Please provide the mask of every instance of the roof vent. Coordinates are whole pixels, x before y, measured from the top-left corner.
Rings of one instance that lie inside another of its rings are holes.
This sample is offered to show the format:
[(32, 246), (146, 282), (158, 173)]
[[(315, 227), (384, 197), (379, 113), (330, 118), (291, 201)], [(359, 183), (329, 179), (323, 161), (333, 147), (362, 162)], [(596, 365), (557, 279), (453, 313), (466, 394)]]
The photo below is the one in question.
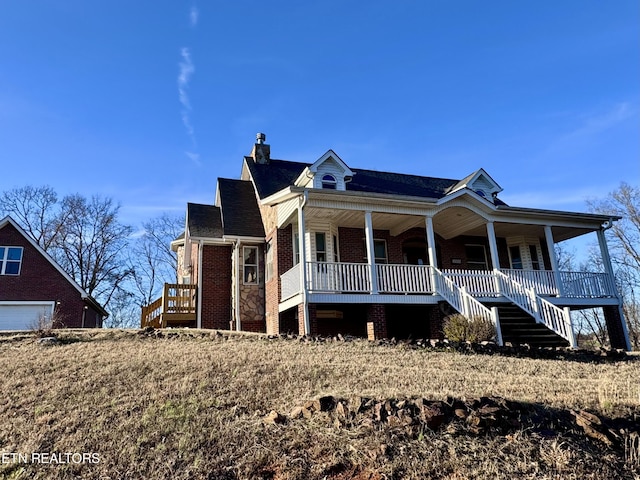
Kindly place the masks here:
[(255, 163), (262, 164), (268, 164), (270, 161), (270, 147), (268, 144), (264, 143), (266, 139), (266, 135), (263, 133), (257, 133), (256, 138), (256, 142), (252, 150), (251, 155)]

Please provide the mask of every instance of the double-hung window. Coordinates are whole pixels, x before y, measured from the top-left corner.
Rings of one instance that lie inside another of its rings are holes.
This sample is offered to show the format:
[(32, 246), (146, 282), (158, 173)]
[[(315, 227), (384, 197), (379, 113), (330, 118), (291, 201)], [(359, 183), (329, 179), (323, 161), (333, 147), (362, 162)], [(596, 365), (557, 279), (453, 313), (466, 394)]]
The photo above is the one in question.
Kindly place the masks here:
[[(376, 264), (384, 264), (388, 263), (387, 252), (387, 247), (386, 240), (382, 239), (373, 239), (374, 247), (374, 258)], [(365, 255), (365, 262), (367, 259), (366, 254), (367, 250), (366, 239), (363, 239)]]
[(258, 247), (253, 246), (245, 247), (243, 249), (243, 276), (244, 284), (258, 284)]
[(18, 275), (20, 274), (23, 251), (23, 247), (14, 247), (0, 246), (0, 275)]

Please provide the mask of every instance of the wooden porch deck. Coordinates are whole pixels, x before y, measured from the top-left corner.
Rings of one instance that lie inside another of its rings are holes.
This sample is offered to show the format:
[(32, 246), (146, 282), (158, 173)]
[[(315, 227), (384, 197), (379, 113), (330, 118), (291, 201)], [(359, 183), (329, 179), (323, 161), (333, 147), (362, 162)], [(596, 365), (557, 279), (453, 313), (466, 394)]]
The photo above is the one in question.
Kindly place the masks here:
[(196, 311), (197, 285), (191, 284), (165, 284), (163, 290), (163, 295), (148, 305), (142, 307), (141, 318), (141, 328), (151, 327), (155, 328), (176, 327), (196, 327)]

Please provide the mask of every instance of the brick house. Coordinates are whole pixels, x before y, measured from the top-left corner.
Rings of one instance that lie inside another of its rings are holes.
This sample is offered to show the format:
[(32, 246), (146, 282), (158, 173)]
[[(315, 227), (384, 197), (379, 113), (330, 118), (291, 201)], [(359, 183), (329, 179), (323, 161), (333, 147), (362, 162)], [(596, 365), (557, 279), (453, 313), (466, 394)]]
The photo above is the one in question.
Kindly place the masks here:
[[(188, 204), (185, 234), (171, 245), (179, 255), (178, 284), (171, 286), (174, 296), (164, 295), (164, 306), (143, 318), (143, 324), (172, 325), (171, 311), (178, 315), (174, 324), (276, 333), (323, 334), (351, 334), (372, 338), (393, 337), (441, 338), (443, 317), (455, 312), (491, 320), (498, 330), (497, 341), (549, 345), (576, 345), (570, 313), (571, 309), (602, 308), (614, 348), (631, 348), (615, 283), (604, 232), (617, 218), (603, 215), (513, 207), (497, 198), (502, 189), (483, 168), (460, 180), (427, 177), (351, 168), (331, 149), (312, 164), (272, 159), (264, 135), (260, 133), (250, 155), (244, 158), (240, 180), (218, 179), (215, 205)], [(556, 243), (593, 232), (597, 233), (605, 272), (600, 273), (560, 271), (554, 249)]]
[(10, 216), (0, 220), (0, 330), (27, 330), (38, 327), (43, 322), (53, 321), (53, 328), (84, 328), (101, 327), (104, 318), (108, 316), (107, 312), (70, 277)]

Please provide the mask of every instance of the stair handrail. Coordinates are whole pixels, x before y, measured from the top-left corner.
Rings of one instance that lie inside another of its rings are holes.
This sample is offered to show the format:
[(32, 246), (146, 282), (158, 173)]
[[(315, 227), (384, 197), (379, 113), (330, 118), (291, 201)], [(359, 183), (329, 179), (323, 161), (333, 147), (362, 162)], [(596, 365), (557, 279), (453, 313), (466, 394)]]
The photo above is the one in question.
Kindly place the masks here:
[(495, 270), (494, 272), (499, 280), (501, 293), (510, 300), (534, 318), (537, 323), (542, 323), (548, 328), (557, 334), (570, 342), (571, 346), (575, 348), (576, 342), (568, 309), (562, 309), (553, 304), (536, 293), (534, 289), (525, 287), (521, 284), (499, 270)]
[(492, 310), (488, 308), (467, 292), (465, 287), (460, 287), (447, 277), (436, 267), (431, 267), (435, 275), (435, 287), (436, 293), (440, 295), (460, 313), (469, 319), (476, 317), (480, 317), (491, 322), (497, 327), (497, 321)]
[(536, 322), (541, 323), (541, 319), (538, 311), (536, 298), (537, 296), (533, 289), (528, 288), (517, 282), (499, 270), (495, 269), (493, 273), (497, 276), (499, 283), (499, 289), (501, 294), (506, 297), (534, 318)]

